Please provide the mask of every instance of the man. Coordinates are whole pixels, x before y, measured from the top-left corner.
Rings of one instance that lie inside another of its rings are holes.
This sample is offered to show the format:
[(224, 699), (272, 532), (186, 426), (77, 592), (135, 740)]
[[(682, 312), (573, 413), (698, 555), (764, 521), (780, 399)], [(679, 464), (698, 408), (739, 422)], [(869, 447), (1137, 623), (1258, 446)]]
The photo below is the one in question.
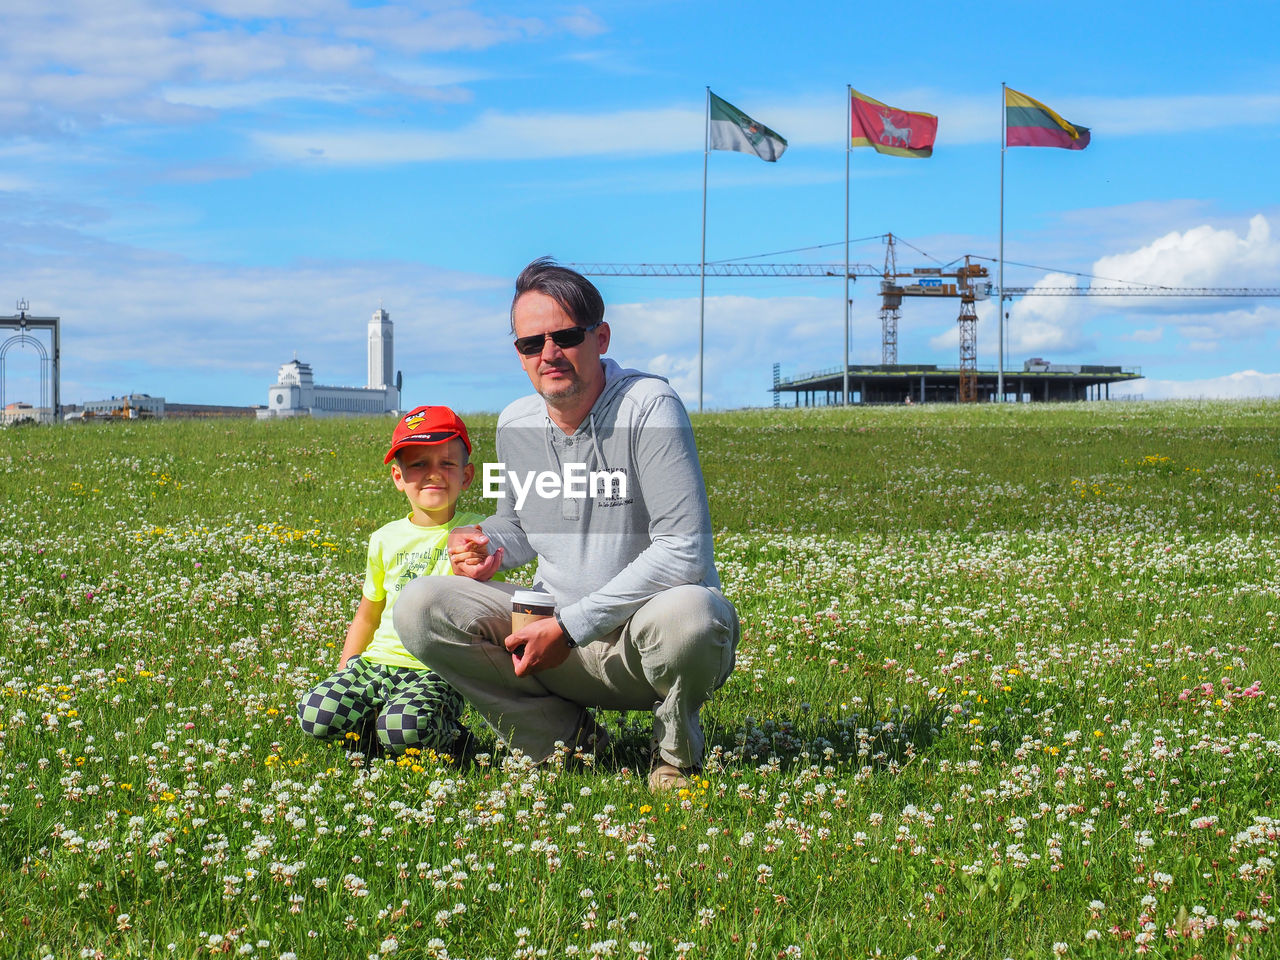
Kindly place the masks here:
[[(740, 630), (735, 609), (723, 596), (713, 561), (709, 511), (688, 414), (666, 380), (604, 360), (611, 336), (599, 290), (583, 276), (544, 257), (527, 266), (517, 279), (510, 317), (517, 351), (536, 394), (511, 403), (498, 419), (496, 475), (503, 479), (497, 514), (474, 527), (457, 527), (449, 536), (455, 578), (421, 578), (404, 589), (395, 610), (395, 625), (406, 647), (445, 678), (511, 745), (540, 760), (552, 755), (556, 745), (597, 747), (601, 733), (585, 708), (653, 709), (656, 751), (649, 784), (656, 789), (684, 788), (703, 758), (704, 740), (699, 720), (700, 706), (731, 673)], [(556, 615), (511, 632), (511, 584), (488, 582), (493, 573), (537, 559), (535, 585), (556, 597)]]

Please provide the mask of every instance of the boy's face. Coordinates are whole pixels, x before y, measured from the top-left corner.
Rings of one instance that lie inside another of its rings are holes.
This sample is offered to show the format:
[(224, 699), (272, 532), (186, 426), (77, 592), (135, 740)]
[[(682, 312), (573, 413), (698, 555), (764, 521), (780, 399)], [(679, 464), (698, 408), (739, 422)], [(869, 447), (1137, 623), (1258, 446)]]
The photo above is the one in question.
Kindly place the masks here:
[(437, 526), (453, 518), (457, 500), (473, 481), (474, 465), (465, 462), (466, 450), (461, 440), (456, 438), (443, 443), (431, 444), (411, 444), (398, 451), (391, 467), (391, 475), (397, 489), (404, 493), (413, 509), (413, 519), (423, 525)]

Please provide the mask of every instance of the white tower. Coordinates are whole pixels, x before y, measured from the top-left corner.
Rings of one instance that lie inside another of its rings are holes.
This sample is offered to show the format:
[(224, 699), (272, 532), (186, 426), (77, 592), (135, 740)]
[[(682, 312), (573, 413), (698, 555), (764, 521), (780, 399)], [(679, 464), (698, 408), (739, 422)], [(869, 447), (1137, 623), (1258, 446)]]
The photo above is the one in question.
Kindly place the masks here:
[(372, 316), (368, 328), (368, 378), (367, 387), (371, 389), (381, 389), (394, 385), (393, 340), (393, 326), (388, 313), (380, 307)]

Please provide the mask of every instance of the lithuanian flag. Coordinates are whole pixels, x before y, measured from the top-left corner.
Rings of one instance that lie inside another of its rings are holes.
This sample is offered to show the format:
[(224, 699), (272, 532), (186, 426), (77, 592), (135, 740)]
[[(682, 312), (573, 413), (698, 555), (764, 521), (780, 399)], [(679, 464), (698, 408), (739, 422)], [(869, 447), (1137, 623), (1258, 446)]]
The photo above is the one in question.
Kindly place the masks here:
[(1072, 124), (1042, 103), (1026, 95), (1005, 87), (1006, 122), (1006, 146), (1055, 147), (1081, 151), (1090, 144), (1090, 132), (1088, 128)]

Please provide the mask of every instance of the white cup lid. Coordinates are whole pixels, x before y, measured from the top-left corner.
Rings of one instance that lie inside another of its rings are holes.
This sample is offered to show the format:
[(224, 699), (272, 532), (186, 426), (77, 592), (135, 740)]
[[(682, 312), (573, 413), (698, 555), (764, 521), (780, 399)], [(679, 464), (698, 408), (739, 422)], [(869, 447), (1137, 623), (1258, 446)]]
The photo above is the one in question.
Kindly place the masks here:
[(546, 606), (555, 607), (556, 599), (552, 594), (535, 590), (517, 590), (512, 598), (513, 604), (533, 606)]

